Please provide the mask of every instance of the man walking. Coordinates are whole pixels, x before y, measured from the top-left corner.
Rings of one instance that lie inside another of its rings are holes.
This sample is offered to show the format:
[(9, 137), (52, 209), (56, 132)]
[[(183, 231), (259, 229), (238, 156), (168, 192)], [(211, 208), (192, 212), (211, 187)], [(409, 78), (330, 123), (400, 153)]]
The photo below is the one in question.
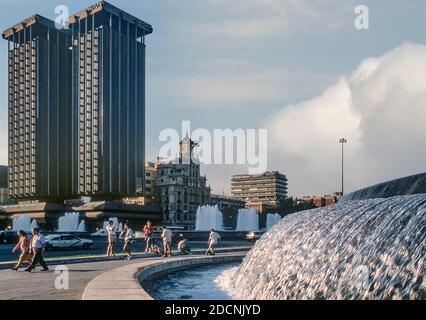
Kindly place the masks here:
[(127, 252), (127, 259), (130, 260), (131, 260), (132, 257), (131, 252), (131, 248), (130, 248), (133, 237), (134, 239), (134, 234), (132, 229), (129, 226), (127, 221), (124, 226), (124, 230), (121, 237), (124, 239), (124, 245), (123, 250), (126, 254)]
[(206, 255), (215, 255), (214, 247), (218, 242), (220, 238), (220, 235), (213, 229), (211, 229), (211, 231), (209, 235), (208, 246), (208, 248), (206, 252)]
[(33, 254), (33, 256), (32, 261), (28, 268), (25, 269), (25, 271), (30, 272), (35, 269), (36, 264), (39, 262), (43, 269), (40, 271), (45, 271), (49, 270), (48, 266), (43, 258), (43, 254), (46, 244), (46, 242), (43, 234), (41, 234), (39, 228), (34, 228), (32, 232), (33, 235), (31, 245), (31, 250)]
[(171, 255), (171, 249), (172, 233), (164, 224), (162, 227), (162, 234), (161, 236), (163, 240), (164, 253), (163, 257), (167, 257), (167, 254), (168, 252), (170, 257)]

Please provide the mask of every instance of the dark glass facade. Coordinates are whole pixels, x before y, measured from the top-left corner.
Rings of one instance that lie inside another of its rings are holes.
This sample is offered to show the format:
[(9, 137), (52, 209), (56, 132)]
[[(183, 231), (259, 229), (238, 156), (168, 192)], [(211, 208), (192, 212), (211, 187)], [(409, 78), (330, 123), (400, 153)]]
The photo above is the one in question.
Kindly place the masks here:
[(151, 33), (153, 27), (103, 1), (69, 17), (69, 29), (57, 29), (52, 21), (36, 15), (4, 31), (3, 38), (9, 40), (9, 188), (11, 197), (19, 199), (60, 200), (81, 196), (90, 196), (107, 199), (139, 195), (143, 191), (145, 135), (145, 35)]

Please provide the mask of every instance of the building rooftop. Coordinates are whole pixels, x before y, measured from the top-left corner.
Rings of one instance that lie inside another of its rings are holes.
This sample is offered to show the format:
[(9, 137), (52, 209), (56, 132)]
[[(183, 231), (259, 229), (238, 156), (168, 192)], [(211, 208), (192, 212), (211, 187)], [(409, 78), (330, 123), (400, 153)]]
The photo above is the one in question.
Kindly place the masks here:
[(38, 14), (36, 14), (4, 30), (2, 34), (3, 39), (7, 39), (11, 40), (10, 38), (16, 33), (34, 24), (40, 24), (45, 26), (49, 28), (55, 28), (55, 23), (51, 20), (44, 17)]
[(233, 175), (232, 177), (233, 181), (235, 179), (248, 179), (265, 177), (269, 177), (280, 176), (284, 177), (286, 176), (278, 171), (267, 171), (262, 173), (256, 174), (241, 174)]
[(74, 14), (70, 15), (68, 22), (71, 24), (79, 21), (86, 18), (91, 15), (101, 11), (104, 11), (116, 16), (121, 16), (122, 19), (133, 24), (137, 25), (145, 31), (145, 35), (152, 33), (153, 29), (151, 25), (112, 5), (105, 1), (100, 1)]
[[(153, 29), (151, 25), (139, 19), (112, 5), (105, 1), (101, 1), (89, 6), (89, 7), (69, 16), (68, 21), (69, 24), (72, 24), (84, 19), (93, 14), (103, 11), (111, 14), (115, 16), (120, 17), (125, 21), (136, 25), (143, 30), (145, 36), (146, 35), (152, 33)], [(20, 31), (32, 25), (37, 23), (45, 26), (51, 28), (55, 28), (55, 22), (38, 14), (35, 14), (30, 17), (10, 27), (3, 31), (2, 36), (5, 39), (10, 39), (15, 33)]]

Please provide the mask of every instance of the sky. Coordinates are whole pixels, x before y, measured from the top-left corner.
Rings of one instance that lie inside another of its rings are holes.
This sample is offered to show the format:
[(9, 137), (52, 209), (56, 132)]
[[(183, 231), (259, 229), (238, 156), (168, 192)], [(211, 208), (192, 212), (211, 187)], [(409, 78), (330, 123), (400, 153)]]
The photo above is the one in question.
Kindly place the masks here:
[[(426, 171), (426, 125), (426, 2), (422, 0), (371, 0), (367, 1), (313, 0), (110, 0), (112, 4), (151, 24), (155, 31), (147, 37), (146, 80), (146, 160), (154, 160), (163, 144), (159, 140), (160, 132), (167, 127), (181, 131), (181, 121), (191, 120), (191, 128), (222, 129), (268, 129), (267, 170), (278, 170), (287, 175), (290, 196), (325, 194), (340, 190), (340, 151), (339, 138), (345, 137), (349, 140), (345, 147), (345, 190), (349, 191), (394, 178)], [(0, 0), (0, 18), (2, 30), (36, 13), (54, 20), (56, 5), (68, 5), (71, 14), (91, 5), (95, 1), (13, 0)], [(7, 164), (7, 41), (0, 41), (0, 164)], [(247, 173), (247, 165), (203, 165), (202, 170), (215, 193), (229, 194), (231, 174)], [(354, 28), (355, 7), (361, 4), (369, 8), (369, 28), (360, 30)]]

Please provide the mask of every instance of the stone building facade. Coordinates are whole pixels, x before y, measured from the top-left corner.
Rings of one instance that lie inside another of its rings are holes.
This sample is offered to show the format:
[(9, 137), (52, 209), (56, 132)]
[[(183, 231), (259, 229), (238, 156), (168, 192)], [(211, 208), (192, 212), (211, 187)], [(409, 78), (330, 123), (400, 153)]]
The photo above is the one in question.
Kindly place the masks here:
[(207, 184), (206, 177), (200, 174), (200, 164), (193, 160), (190, 156), (196, 144), (187, 137), (180, 142), (180, 152), (177, 160), (166, 163), (160, 163), (157, 168), (156, 185), (157, 204), (162, 208), (163, 216), (163, 223), (173, 226), (181, 226), (191, 230), (195, 225), (196, 213), (199, 206), (208, 204), (210, 194), (210, 188)]

